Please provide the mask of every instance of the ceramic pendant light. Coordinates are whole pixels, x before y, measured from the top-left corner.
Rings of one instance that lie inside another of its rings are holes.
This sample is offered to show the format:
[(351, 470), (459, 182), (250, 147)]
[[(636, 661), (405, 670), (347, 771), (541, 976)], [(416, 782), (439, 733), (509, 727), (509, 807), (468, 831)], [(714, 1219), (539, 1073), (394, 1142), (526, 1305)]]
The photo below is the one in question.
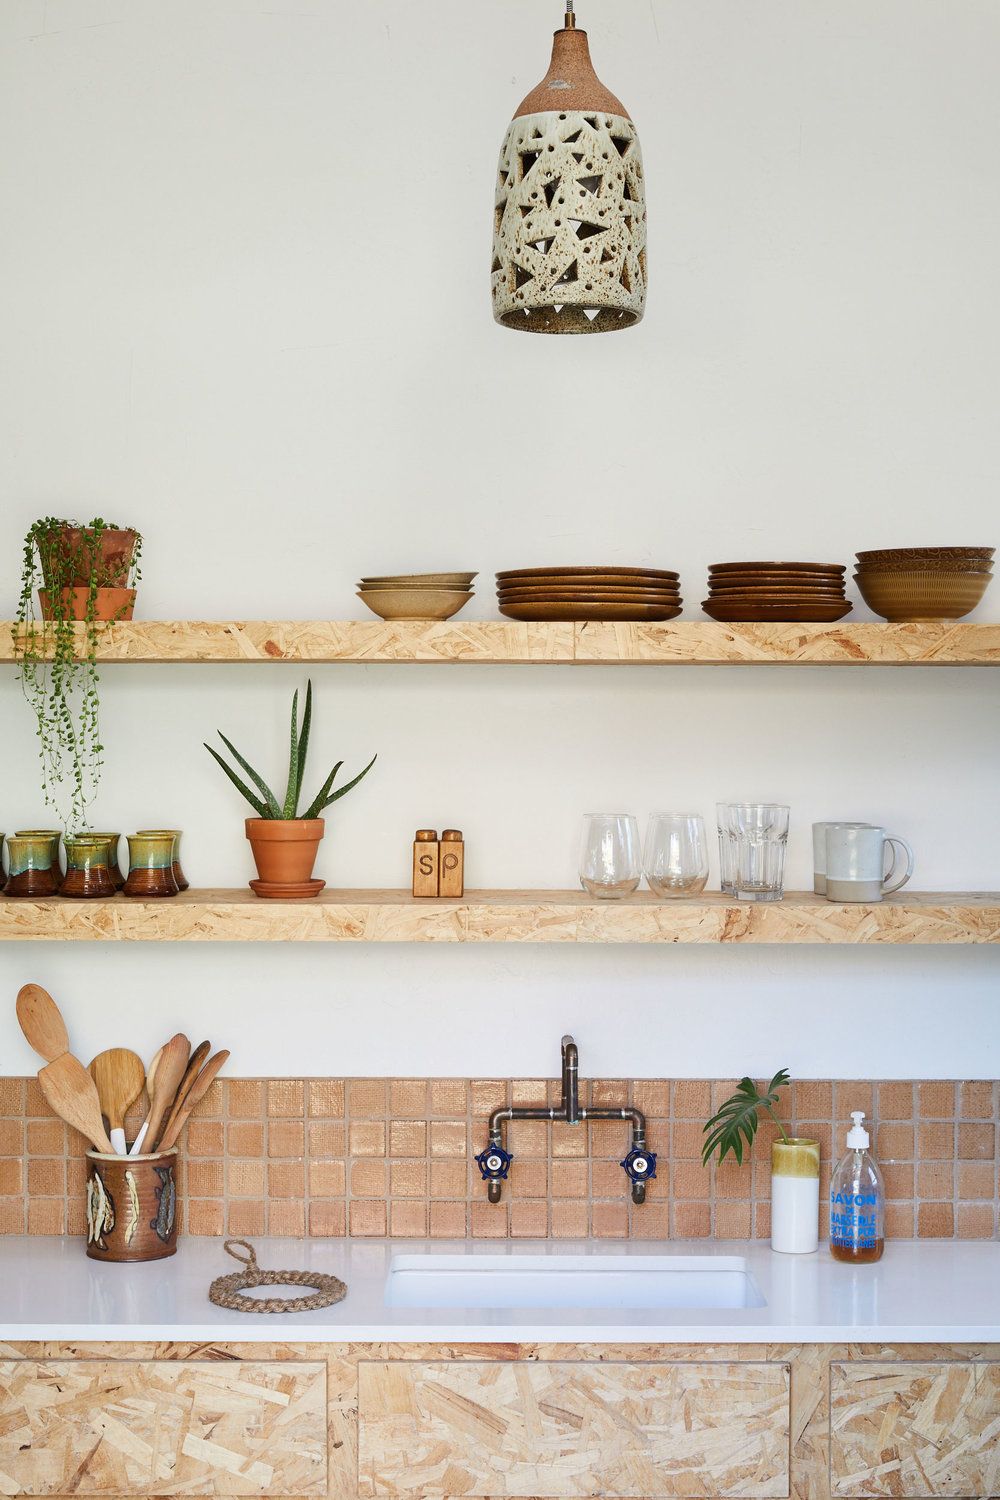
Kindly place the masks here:
[(591, 62), (586, 32), (576, 29), (572, 0), (568, 0), (564, 28), (555, 34), (549, 72), (517, 109), (501, 149), (495, 204), (492, 274), (493, 316), (506, 327), (540, 333), (588, 333), (618, 330), (636, 324), (643, 315), (646, 292), (646, 213), (642, 161), (637, 133), (622, 103), (598, 80)]

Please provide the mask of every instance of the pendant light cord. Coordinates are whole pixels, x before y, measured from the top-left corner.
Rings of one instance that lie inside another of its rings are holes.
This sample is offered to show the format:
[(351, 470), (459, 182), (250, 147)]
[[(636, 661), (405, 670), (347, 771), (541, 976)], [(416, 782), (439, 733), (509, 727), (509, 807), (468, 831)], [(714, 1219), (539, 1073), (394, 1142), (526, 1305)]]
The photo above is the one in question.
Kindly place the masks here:
[(575, 0), (565, 0), (564, 29), (574, 29), (576, 25), (576, 19), (574, 7)]

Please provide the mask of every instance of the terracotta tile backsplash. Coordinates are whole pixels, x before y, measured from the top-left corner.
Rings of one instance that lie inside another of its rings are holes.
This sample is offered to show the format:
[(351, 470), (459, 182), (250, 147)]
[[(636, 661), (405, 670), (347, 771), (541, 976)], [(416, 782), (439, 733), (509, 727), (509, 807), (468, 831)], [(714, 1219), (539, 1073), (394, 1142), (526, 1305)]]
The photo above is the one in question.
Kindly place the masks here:
[[(524, 1238), (742, 1238), (769, 1235), (769, 1152), (774, 1127), (762, 1125), (751, 1162), (701, 1167), (702, 1123), (734, 1086), (732, 1080), (581, 1081), (581, 1103), (635, 1103), (647, 1113), (649, 1146), (658, 1153), (658, 1175), (643, 1207), (632, 1206), (619, 1162), (628, 1147), (626, 1122), (595, 1122), (591, 1127), (515, 1121), (508, 1137), (515, 1159), (501, 1205), (490, 1205), (471, 1155), (486, 1143), (486, 1116), (497, 1104), (556, 1102), (559, 1085), (549, 1080), (398, 1079), (231, 1079), (215, 1083), (190, 1123), (180, 1165), (182, 1227), (190, 1234)], [(864, 1109), (875, 1123), (875, 1148), (886, 1178), (888, 1235), (892, 1237), (998, 1238), (1000, 1082), (840, 1081), (797, 1082), (784, 1103), (786, 1128), (820, 1139), (823, 1153), (822, 1200), (853, 1109)], [(77, 1136), (52, 1117), (34, 1078), (0, 1078), (0, 1234), (83, 1232), (83, 1145)]]

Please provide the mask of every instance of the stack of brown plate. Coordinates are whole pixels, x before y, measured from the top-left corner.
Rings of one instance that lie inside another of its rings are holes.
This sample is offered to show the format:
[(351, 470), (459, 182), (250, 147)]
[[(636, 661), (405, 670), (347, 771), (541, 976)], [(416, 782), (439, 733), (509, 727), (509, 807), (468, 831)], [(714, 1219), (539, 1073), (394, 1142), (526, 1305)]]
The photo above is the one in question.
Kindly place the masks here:
[(704, 613), (719, 622), (765, 622), (769, 621), (832, 622), (840, 619), (850, 612), (852, 606), (845, 597), (844, 576), (846, 570), (843, 565), (775, 561), (712, 564), (709, 570), (709, 598), (703, 602)]
[(602, 620), (665, 621), (680, 615), (682, 602), (679, 592), (678, 573), (670, 570), (607, 566), (516, 569), (497, 573), (497, 589), (500, 613), (518, 621), (583, 621)]

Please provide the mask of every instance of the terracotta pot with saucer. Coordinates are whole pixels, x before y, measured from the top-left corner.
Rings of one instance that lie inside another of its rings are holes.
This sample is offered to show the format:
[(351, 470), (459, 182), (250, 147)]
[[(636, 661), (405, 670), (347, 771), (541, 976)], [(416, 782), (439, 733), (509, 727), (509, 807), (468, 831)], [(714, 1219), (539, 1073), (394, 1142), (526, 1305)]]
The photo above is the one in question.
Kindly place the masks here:
[(326, 881), (311, 878), (319, 846), (326, 830), (323, 818), (277, 820), (248, 817), (245, 821), (246, 835), (250, 843), (259, 878), (250, 882), (251, 889), (260, 897), (275, 899), (298, 899), (315, 896), (323, 889)]

